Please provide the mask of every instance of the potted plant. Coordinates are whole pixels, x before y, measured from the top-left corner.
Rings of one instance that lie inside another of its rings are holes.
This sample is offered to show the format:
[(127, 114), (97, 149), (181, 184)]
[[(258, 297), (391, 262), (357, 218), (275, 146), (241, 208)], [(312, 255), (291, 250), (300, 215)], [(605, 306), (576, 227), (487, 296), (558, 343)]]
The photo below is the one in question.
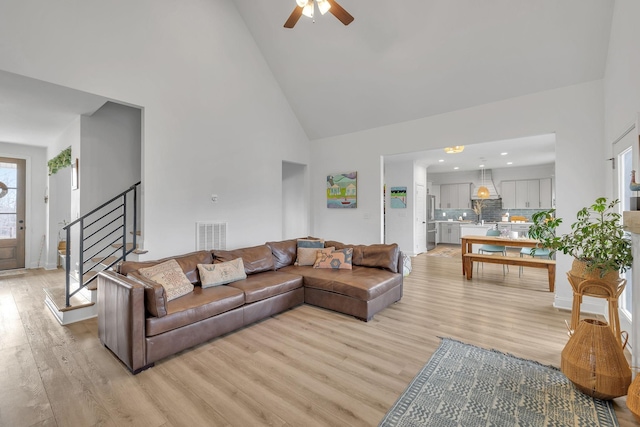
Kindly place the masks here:
[(555, 209), (540, 211), (531, 216), (534, 224), (530, 227), (529, 236), (540, 241), (541, 247), (550, 249), (550, 256), (557, 251), (573, 256), (574, 260), (572, 275), (579, 277), (591, 277), (614, 281), (619, 279), (619, 272), (623, 272), (630, 268), (633, 260), (631, 242), (625, 235), (621, 221), (621, 215), (614, 210), (619, 200), (609, 201), (603, 197), (599, 197), (591, 206), (582, 208), (577, 214), (577, 220), (572, 225), (569, 233), (557, 236), (555, 230), (562, 222), (562, 218), (555, 218)]

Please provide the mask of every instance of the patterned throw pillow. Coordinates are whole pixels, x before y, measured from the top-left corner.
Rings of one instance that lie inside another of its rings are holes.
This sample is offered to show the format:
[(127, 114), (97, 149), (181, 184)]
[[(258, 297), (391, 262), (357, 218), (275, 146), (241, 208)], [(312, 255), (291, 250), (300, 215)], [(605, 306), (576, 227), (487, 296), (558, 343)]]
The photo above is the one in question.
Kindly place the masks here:
[(314, 264), (316, 258), (316, 254), (318, 250), (324, 248), (324, 240), (298, 239), (297, 244), (297, 257), (295, 265), (300, 266), (310, 266)]
[(166, 300), (169, 301), (185, 295), (193, 291), (194, 287), (180, 267), (176, 260), (172, 259), (154, 266), (140, 269), (137, 271), (144, 277), (162, 285), (165, 290), (166, 296)]
[(411, 259), (408, 255), (404, 254), (403, 255), (403, 276), (406, 277), (411, 273), (412, 269), (412, 264)]
[(237, 258), (237, 259), (230, 261), (212, 264), (198, 264), (197, 266), (200, 276), (202, 288), (205, 288), (222, 285), (247, 278), (242, 258)]
[(316, 256), (316, 260), (312, 267), (316, 268), (343, 269), (347, 269), (351, 270), (352, 268), (353, 248), (344, 248), (346, 249), (335, 250), (328, 252), (323, 251), (318, 253)]

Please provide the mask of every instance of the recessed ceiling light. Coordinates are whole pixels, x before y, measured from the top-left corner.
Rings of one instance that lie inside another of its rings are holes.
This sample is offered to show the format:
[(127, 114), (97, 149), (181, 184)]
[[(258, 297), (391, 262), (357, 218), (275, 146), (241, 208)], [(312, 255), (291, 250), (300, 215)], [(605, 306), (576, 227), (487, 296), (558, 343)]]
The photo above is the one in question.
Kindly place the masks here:
[(504, 156), (508, 154), (507, 152), (504, 152), (500, 153), (502, 156)]
[(486, 166), (484, 164), (480, 164), (479, 166), (480, 168), (484, 168)]
[(514, 163), (512, 162), (507, 162), (507, 165), (511, 165)]
[(454, 170), (458, 170), (460, 168), (456, 166), (455, 168), (454, 166)]
[(439, 159), (438, 162), (440, 162), (440, 163), (445, 161), (443, 160), (445, 159)]

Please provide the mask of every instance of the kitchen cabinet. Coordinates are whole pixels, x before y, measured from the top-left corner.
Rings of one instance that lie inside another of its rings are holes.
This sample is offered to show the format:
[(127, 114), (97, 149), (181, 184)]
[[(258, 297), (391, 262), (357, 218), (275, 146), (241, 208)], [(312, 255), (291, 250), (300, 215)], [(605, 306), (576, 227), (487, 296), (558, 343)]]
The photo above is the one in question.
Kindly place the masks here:
[(505, 222), (501, 222), (497, 224), (497, 226), (503, 236), (511, 236), (511, 232), (517, 232), (519, 237), (527, 237), (528, 235), (529, 228), (533, 223), (517, 223)]
[(464, 183), (462, 184), (444, 184), (440, 185), (440, 209), (471, 209), (471, 183)]
[(439, 242), (442, 243), (456, 244), (460, 244), (460, 224), (455, 222), (441, 222), (439, 230)]
[(516, 208), (529, 208), (536, 209), (540, 207), (540, 180), (526, 180), (516, 181)]
[(502, 209), (531, 209), (550, 208), (552, 203), (551, 196), (551, 178), (543, 179), (521, 180), (509, 181), (504, 181), (501, 183), (502, 197)]
[(546, 178), (544, 179), (540, 179), (540, 208), (549, 209), (553, 207), (552, 184), (552, 178)]

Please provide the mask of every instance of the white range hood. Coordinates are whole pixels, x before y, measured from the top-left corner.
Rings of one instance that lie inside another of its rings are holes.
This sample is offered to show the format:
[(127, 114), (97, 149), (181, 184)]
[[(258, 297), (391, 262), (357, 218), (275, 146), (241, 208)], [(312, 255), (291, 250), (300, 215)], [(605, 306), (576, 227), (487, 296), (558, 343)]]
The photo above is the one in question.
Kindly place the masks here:
[(477, 194), (479, 189), (483, 184), (489, 191), (489, 199), (500, 199), (500, 196), (498, 192), (492, 179), (492, 171), (489, 169), (484, 169), (484, 182), (483, 177), (482, 170), (479, 171), (478, 179), (472, 183), (471, 195), (471, 199), (474, 200), (480, 199)]

